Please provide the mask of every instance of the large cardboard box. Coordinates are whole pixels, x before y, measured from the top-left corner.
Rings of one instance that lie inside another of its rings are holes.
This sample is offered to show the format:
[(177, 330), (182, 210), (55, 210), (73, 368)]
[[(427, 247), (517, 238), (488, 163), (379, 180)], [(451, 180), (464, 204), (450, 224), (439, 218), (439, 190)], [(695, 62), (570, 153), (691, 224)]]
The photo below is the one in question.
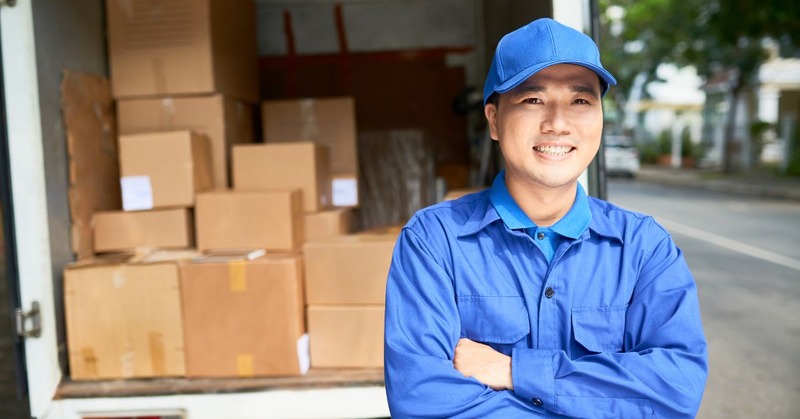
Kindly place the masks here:
[(302, 198), (300, 190), (288, 190), (286, 191), (213, 191), (198, 195), (195, 211), (197, 246), (199, 250), (220, 249), (266, 249), (272, 251), (292, 251), (300, 249), (304, 240)]
[(213, 95), (190, 97), (174, 97), (143, 99), (129, 99), (117, 101), (118, 132), (122, 135), (159, 131), (182, 130), (189, 130), (204, 134), (209, 138), (211, 157), (213, 186), (217, 188), (226, 188), (230, 186), (230, 171), (231, 149), (234, 144), (254, 142), (254, 118), (252, 105), (232, 97), (217, 94)]
[(306, 277), (306, 300), (309, 305), (332, 304), (383, 304), (385, 300), (385, 287), (392, 255), (397, 236), (393, 234), (353, 235), (322, 239), (305, 243), (303, 247)]
[(262, 102), (262, 118), (264, 139), (264, 143), (273, 143), (311, 141), (325, 145), (331, 150), (331, 174), (358, 174), (358, 162), (354, 100), (350, 97), (338, 98), (315, 98), (274, 100)]
[(194, 207), (195, 194), (212, 188), (210, 158), (208, 137), (189, 131), (173, 131), (119, 136), (119, 147), (120, 169), (123, 204), (124, 210), (140, 210), (171, 207)]
[(341, 306), (309, 305), (308, 310), (308, 325), (310, 344), (311, 365), (315, 368), (383, 368), (384, 314), (385, 310), (383, 305), (367, 305), (363, 306), (351, 305)]
[(238, 377), (292, 375), (303, 375), (308, 369), (308, 337), (305, 333), (302, 263), (300, 255), (268, 255), (251, 261), (234, 260), (227, 262), (195, 262), (182, 265), (181, 277), (186, 348), (186, 375), (190, 377)]
[(98, 212), (93, 215), (94, 249), (95, 253), (133, 251), (144, 248), (182, 249), (194, 246), (194, 222), (191, 211), (185, 208), (170, 209), (145, 211), (118, 211)]
[(106, 259), (90, 259), (67, 266), (64, 272), (64, 305), (71, 376), (73, 380), (86, 380), (181, 376), (185, 375), (184, 342), (178, 264), (169, 257), (159, 263), (133, 262), (126, 256)]
[(338, 208), (312, 213), (306, 213), (304, 222), (305, 242), (321, 239), (346, 235), (352, 231), (352, 209), (346, 208)]
[(233, 151), (233, 182), (235, 190), (272, 190), (301, 189), (303, 196), (303, 205), (306, 212), (319, 211), (330, 206), (331, 198), (330, 158), (328, 148), (309, 141), (291, 144), (267, 144), (235, 145)]
[(259, 100), (256, 22), (256, 9), (253, 0), (151, 0), (147, 1), (107, 0), (106, 5), (112, 92), (115, 98), (175, 95), (223, 93), (255, 103)]

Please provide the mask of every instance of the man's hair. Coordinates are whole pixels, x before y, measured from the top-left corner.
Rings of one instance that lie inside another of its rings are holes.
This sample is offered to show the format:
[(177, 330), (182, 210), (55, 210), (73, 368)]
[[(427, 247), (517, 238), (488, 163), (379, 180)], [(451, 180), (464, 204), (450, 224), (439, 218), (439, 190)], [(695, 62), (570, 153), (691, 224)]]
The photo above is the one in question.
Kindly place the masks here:
[(496, 92), (494, 92), (489, 98), (487, 101), (487, 104), (490, 103), (494, 104), (496, 107), (499, 106), (499, 94)]

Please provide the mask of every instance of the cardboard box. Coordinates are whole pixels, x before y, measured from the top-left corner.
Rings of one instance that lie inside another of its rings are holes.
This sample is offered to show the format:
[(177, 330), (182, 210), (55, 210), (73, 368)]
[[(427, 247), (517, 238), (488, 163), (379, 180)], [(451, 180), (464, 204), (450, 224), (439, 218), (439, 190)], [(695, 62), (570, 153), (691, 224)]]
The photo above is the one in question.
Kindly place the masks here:
[(253, 106), (238, 99), (217, 94), (208, 96), (155, 98), (149, 99), (129, 99), (117, 101), (118, 131), (122, 135), (160, 131), (189, 130), (204, 134), (209, 138), (211, 157), (213, 186), (217, 188), (226, 188), (230, 186), (230, 173), (231, 149), (234, 144), (254, 142), (254, 123)]
[(331, 203), (330, 159), (327, 147), (310, 142), (301, 142), (290, 144), (269, 144), (235, 145), (233, 151), (233, 177), (234, 189), (242, 191), (253, 190), (276, 190), (301, 189), (303, 196), (303, 204), (305, 212), (315, 212), (329, 207)]
[(306, 277), (306, 300), (308, 305), (335, 304), (384, 304), (386, 281), (397, 235), (388, 234), (386, 235), (350, 235), (308, 242), (303, 246)]
[(194, 221), (190, 210), (183, 208), (146, 211), (118, 211), (98, 212), (93, 215), (94, 250), (96, 253), (133, 251), (142, 248), (184, 249), (194, 246)]
[(311, 365), (315, 368), (383, 368), (384, 330), (384, 306), (380, 305), (354, 306), (327, 306), (309, 305), (308, 310), (308, 324), (310, 343)]
[(354, 100), (349, 96), (339, 98), (316, 98), (262, 101), (262, 118), (265, 143), (273, 143), (311, 141), (327, 146), (331, 153), (331, 174), (336, 175), (342, 174), (355, 176), (359, 173)]
[(64, 306), (71, 375), (73, 380), (85, 380), (183, 376), (185, 372), (184, 343), (178, 264), (173, 260), (156, 263), (131, 263), (128, 256), (117, 256), (107, 259), (90, 259), (66, 267), (64, 273)]
[(117, 98), (175, 95), (223, 93), (255, 103), (259, 101), (256, 19), (256, 9), (253, 0), (238, 0), (234, 2), (222, 0), (153, 0), (149, 1), (107, 0), (106, 5), (110, 69), (113, 95)]
[(292, 251), (301, 248), (304, 236), (303, 225), (302, 195), (299, 190), (289, 191), (214, 191), (198, 195), (195, 212), (197, 245), (199, 250), (218, 249), (266, 249), (272, 251)]
[(203, 135), (188, 131), (163, 132), (120, 136), (119, 145), (120, 171), (123, 202), (124, 210), (141, 210), (170, 207), (194, 207), (195, 194), (212, 188), (210, 159), (208, 138)]
[(331, 237), (335, 237), (345, 235), (352, 231), (352, 209), (340, 208), (305, 214), (304, 226), (306, 242)]
[(302, 263), (300, 255), (268, 255), (251, 261), (232, 261), (225, 263), (211, 263), (195, 262), (182, 265), (181, 277), (186, 348), (186, 376), (191, 377), (237, 377), (303, 375), (308, 369), (308, 337), (305, 333)]

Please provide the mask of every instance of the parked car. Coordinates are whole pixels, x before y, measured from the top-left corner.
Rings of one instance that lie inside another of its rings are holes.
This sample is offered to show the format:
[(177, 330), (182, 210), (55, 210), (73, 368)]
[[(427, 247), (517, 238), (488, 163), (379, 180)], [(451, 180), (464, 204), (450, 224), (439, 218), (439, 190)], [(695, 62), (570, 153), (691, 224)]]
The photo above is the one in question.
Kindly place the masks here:
[(630, 138), (623, 136), (614, 136), (608, 135), (604, 137), (606, 174), (610, 176), (620, 176), (635, 177), (640, 168), (640, 157), (637, 149)]

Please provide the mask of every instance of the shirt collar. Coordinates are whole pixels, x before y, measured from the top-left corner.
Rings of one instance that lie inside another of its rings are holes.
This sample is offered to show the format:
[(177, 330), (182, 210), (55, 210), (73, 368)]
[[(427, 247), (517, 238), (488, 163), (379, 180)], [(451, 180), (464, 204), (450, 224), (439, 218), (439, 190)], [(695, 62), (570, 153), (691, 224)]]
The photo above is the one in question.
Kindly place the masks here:
[[(591, 236), (590, 230), (601, 236), (622, 241), (622, 233), (612, 220), (607, 212), (607, 205), (602, 205), (603, 201), (587, 196), (580, 185), (577, 194), (581, 194), (581, 198), (577, 199), (579, 205), (586, 205), (590, 212), (589, 228), (582, 229), (579, 239), (586, 240)], [(501, 219), (499, 214), (491, 202), (491, 190), (486, 190), (475, 196), (471, 203), (472, 209), (469, 218), (457, 236), (461, 237), (468, 236), (477, 233), (487, 226)], [(502, 184), (505, 186), (505, 179)]]
[(535, 228), (536, 226), (518, 205), (510, 194), (504, 179), (505, 170), (502, 170), (495, 178), (491, 187), (489, 196), (491, 203), (501, 218), (508, 227), (513, 230)]
[[(487, 205), (477, 208), (462, 230), (461, 236), (475, 233), (496, 220), (502, 219), (509, 229), (528, 229), (537, 227), (522, 210), (514, 200), (509, 191), (505, 182), (505, 171), (503, 170), (496, 177), (489, 192), (489, 197)], [(550, 228), (558, 234), (568, 238), (577, 239), (585, 231), (592, 221), (592, 212), (589, 205), (588, 198), (582, 186), (578, 184), (574, 203), (570, 211)]]
[(576, 239), (580, 237), (590, 224), (592, 216), (588, 201), (588, 197), (580, 183), (577, 186), (575, 199), (573, 205), (566, 215), (550, 227), (553, 231), (567, 238)]

